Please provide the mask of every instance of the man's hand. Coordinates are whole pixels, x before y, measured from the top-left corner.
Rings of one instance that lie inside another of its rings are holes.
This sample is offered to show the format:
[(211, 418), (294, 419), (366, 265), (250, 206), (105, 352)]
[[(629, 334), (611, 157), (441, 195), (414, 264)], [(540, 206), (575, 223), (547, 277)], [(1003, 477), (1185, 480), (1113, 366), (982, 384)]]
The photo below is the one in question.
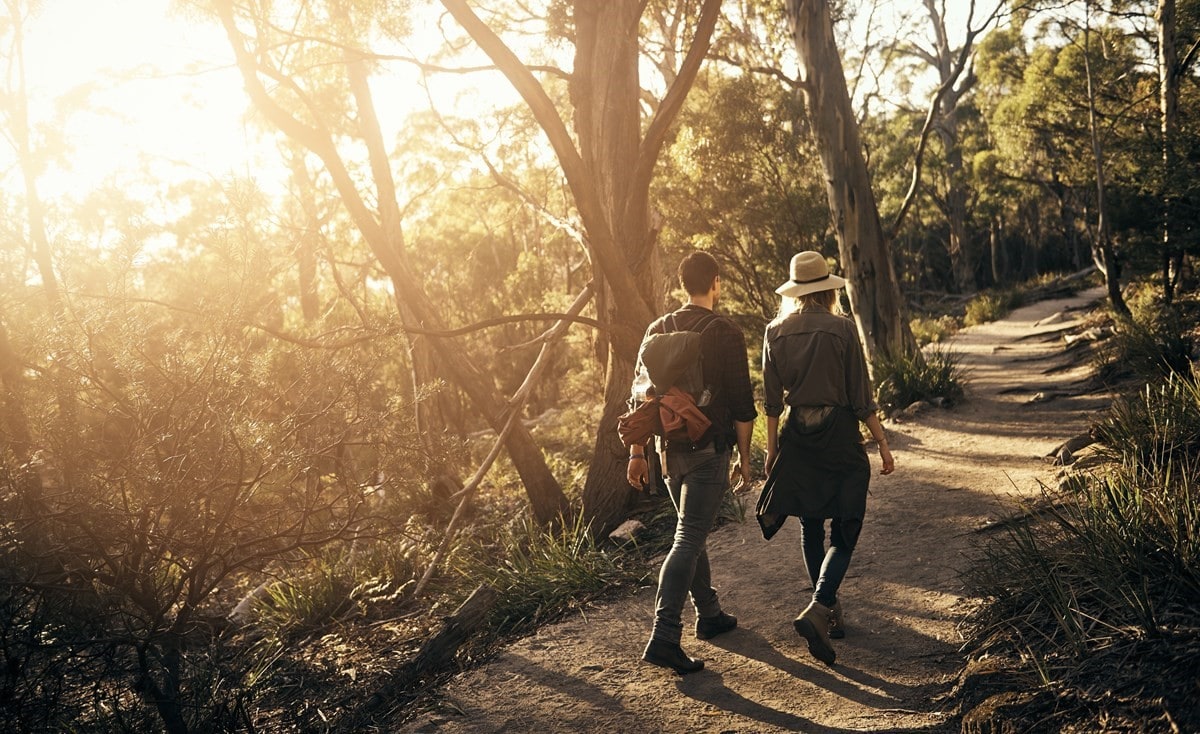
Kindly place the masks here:
[(891, 474), (895, 469), (894, 459), (890, 450), (886, 443), (880, 444), (880, 453), (882, 464), (880, 475), (886, 475)]
[(627, 464), (627, 480), (631, 486), (640, 491), (645, 489), (648, 482), (648, 466), (647, 461), (644, 455), (631, 455)]

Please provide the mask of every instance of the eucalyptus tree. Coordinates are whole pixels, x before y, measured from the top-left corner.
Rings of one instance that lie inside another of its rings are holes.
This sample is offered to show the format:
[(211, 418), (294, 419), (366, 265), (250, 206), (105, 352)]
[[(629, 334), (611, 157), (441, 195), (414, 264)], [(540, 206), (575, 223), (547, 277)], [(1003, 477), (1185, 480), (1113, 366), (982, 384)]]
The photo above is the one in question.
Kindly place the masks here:
[(843, 265), (849, 282), (847, 288), (851, 304), (870, 361), (918, 353), (906, 314), (885, 231), (881, 222), (835, 35), (829, 3), (825, 0), (787, 0), (792, 36), (800, 59), (801, 77), (798, 82), (804, 98), (810, 126), (825, 175), (827, 196)]
[[(659, 275), (658, 230), (648, 197), (654, 171), (687, 94), (705, 56), (720, 10), (720, 0), (661, 2), (630, 0), (551, 2), (546, 9), (572, 44), (572, 71), (551, 72), (544, 82), (501, 36), (502, 13), (478, 12), (463, 0), (441, 0), (446, 9), (518, 91), (543, 130), (569, 186), (591, 260), (597, 317), (605, 330), (602, 354), (606, 364), (603, 411), (598, 425), (591, 464), (583, 493), (584, 511), (596, 532), (603, 532), (620, 520), (632, 495), (625, 478), (625, 452), (615, 432), (616, 418), (625, 410), (636, 351), (645, 328), (662, 307), (662, 281)], [(659, 41), (659, 69), (667, 69), (655, 86), (642, 78), (643, 49), (648, 39)], [(545, 86), (556, 79), (565, 79), (569, 90), (569, 109), (557, 105)], [(684, 52), (674, 50), (682, 38), (689, 45)]]
[[(372, 72), (382, 60), (366, 45), (379, 38), (401, 39), (406, 31), (404, 17), (370, 3), (299, 1), (278, 6), (215, 0), (212, 5), (225, 30), (249, 96), (260, 115), (319, 162), (358, 231), (391, 284), (401, 326), (409, 338), (409, 352), (417, 384), (431, 384), (442, 373), (467, 394), (481, 419), (501, 434), (510, 412), (478, 359), (464, 358), (457, 346), (444, 339), (422, 337), (446, 330), (445, 316), (429, 296), (412, 264), (403, 230), (403, 216), (389, 148), (385, 140), (370, 82)], [(527, 428), (519, 421), (506, 434), (506, 448), (525, 486), (535, 517), (547, 524), (568, 511), (566, 497)]]
[(786, 277), (789, 258), (799, 250), (825, 251), (833, 247), (819, 162), (803, 123), (802, 104), (791, 88), (773, 75), (710, 73), (701, 75), (680, 118), (680, 131), (665, 157), (653, 196), (666, 214), (661, 237), (667, 257), (697, 245), (721, 259), (724, 311), (744, 320), (754, 350), (764, 320), (774, 317), (780, 304), (773, 289)]
[(1171, 304), (1182, 272), (1185, 253), (1196, 246), (1194, 233), (1189, 239), (1188, 232), (1195, 232), (1199, 207), (1195, 205), (1195, 177), (1189, 169), (1189, 151), (1195, 147), (1195, 137), (1185, 134), (1182, 128), (1190, 119), (1190, 115), (1180, 115), (1181, 82), (1194, 78), (1197, 60), (1200, 56), (1200, 3), (1195, 0), (1158, 0), (1155, 12), (1155, 39), (1157, 43), (1157, 70), (1158, 74), (1162, 172), (1161, 178), (1162, 246), (1161, 282), (1165, 301)]
[(959, 128), (959, 105), (976, 81), (971, 65), (975, 39), (996, 21), (1004, 7), (1003, 3), (996, 5), (976, 24), (976, 1), (969, 0), (966, 25), (961, 45), (953, 47), (947, 21), (947, 6), (945, 1), (923, 0), (931, 34), (931, 41), (927, 47), (917, 41), (907, 49), (937, 73), (937, 88), (930, 103), (914, 156), (912, 178), (908, 193), (891, 228), (891, 234), (895, 235), (920, 184), (925, 144), (931, 131), (935, 132), (943, 148), (943, 176), (946, 182), (943, 193), (936, 200), (947, 221), (947, 248), (957, 288), (961, 291), (971, 290), (976, 284), (975, 272), (977, 255), (971, 245), (967, 229), (969, 192)]

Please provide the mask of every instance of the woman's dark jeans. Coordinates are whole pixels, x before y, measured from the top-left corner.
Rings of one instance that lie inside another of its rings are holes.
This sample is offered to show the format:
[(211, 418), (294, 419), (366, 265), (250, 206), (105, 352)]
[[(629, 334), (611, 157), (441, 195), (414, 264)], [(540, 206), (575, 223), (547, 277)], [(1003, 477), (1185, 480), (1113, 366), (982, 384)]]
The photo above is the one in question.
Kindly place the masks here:
[(719, 615), (721, 610), (716, 591), (712, 588), (709, 561), (706, 550), (706, 539), (713, 526), (728, 486), (730, 458), (730, 450), (717, 451), (711, 446), (692, 452), (667, 452), (667, 486), (678, 515), (673, 544), (661, 568), (656, 599), (656, 613), (652, 639), (678, 645), (682, 634), (682, 612), (685, 601), (689, 594), (699, 617), (709, 617)]
[(825, 549), (825, 520), (820, 518), (801, 518), (801, 536), (804, 558), (810, 578), (814, 585), (813, 599), (822, 606), (831, 607), (837, 603), (837, 593), (849, 566), (852, 554), (862, 527), (862, 518), (834, 518), (831, 523), (830, 546)]

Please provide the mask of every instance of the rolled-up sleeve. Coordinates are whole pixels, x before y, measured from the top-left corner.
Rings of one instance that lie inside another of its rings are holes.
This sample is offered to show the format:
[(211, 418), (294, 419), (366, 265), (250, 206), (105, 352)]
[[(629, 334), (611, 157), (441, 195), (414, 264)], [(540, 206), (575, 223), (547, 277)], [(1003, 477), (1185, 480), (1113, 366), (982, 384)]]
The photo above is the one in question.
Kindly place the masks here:
[(730, 397), (728, 405), (732, 419), (741, 422), (753, 422), (757, 416), (753, 388), (750, 377), (745, 338), (741, 331), (730, 323), (723, 337), (726, 342), (725, 351), (728, 361), (724, 370), (727, 382), (726, 388)]
[(857, 330), (851, 321), (847, 337), (848, 347), (846, 353), (845, 367), (846, 373), (846, 389), (851, 408), (860, 421), (864, 421), (877, 411), (878, 406), (874, 398), (865, 357)]
[(782, 414), (784, 406), (782, 381), (779, 374), (772, 351), (769, 328), (764, 334), (762, 353), (762, 364), (764, 388), (764, 412), (769, 417), (778, 417)]

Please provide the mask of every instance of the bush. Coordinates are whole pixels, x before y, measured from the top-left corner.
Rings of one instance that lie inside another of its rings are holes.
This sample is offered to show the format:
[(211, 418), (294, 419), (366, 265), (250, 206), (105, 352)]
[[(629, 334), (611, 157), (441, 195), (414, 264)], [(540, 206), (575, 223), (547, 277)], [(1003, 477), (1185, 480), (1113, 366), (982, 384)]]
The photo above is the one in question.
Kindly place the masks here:
[(1113, 334), (1100, 354), (1100, 375), (1107, 379), (1130, 376), (1149, 381), (1174, 374), (1191, 375), (1191, 355), (1194, 344), (1178, 311), (1170, 308), (1160, 308), (1152, 304), (1134, 309), (1133, 318), (1117, 320)]
[(874, 372), (876, 384), (876, 400), (889, 415), (919, 400), (935, 401), (939, 399), (947, 403), (952, 403), (962, 398), (964, 377), (956, 354), (936, 348), (927, 351), (877, 361)]
[(938, 317), (919, 317), (911, 320), (910, 327), (919, 345), (924, 345), (942, 342), (954, 334), (959, 328), (958, 320), (948, 314)]
[(1104, 418), (1094, 429), (1094, 434), (1101, 446), (1101, 452), (1115, 461), (1132, 460), (1145, 467), (1164, 466), (1183, 460), (1188, 460), (1200, 454), (1200, 389), (1194, 375), (1189, 379), (1173, 374), (1157, 386), (1147, 385), (1140, 394), (1117, 399)]
[(1020, 292), (1013, 290), (990, 290), (979, 294), (965, 306), (964, 325), (971, 326), (999, 320), (1023, 303), (1024, 298)]

